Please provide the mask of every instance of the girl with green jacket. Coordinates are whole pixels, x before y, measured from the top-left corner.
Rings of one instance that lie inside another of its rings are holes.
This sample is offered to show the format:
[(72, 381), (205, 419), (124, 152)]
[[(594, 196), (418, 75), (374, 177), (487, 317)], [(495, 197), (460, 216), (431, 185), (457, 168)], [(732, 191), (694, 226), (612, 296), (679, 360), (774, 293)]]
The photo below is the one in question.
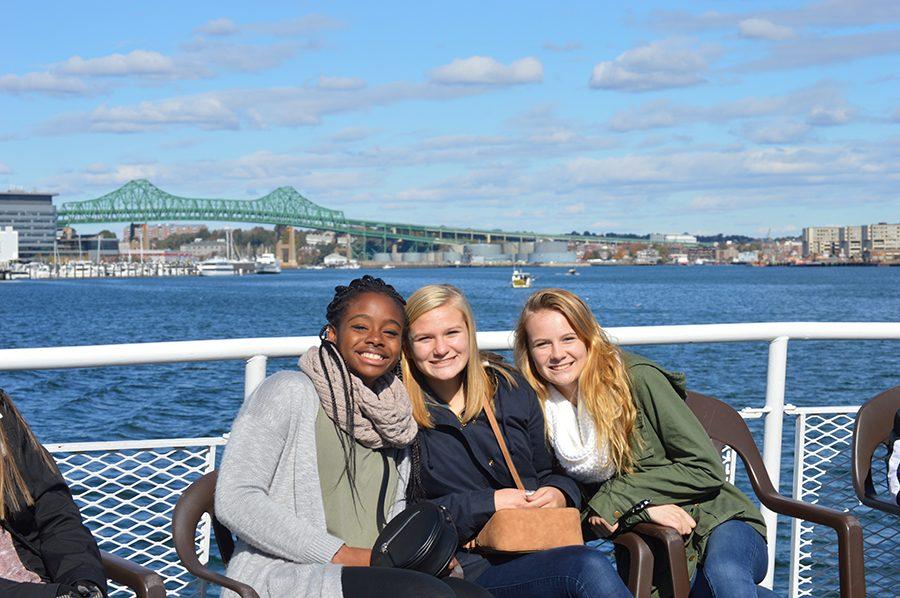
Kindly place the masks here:
[[(515, 352), (518, 367), (536, 391), (545, 411), (549, 440), (561, 465), (582, 487), (588, 506), (584, 516), (599, 538), (607, 536), (621, 525), (629, 527), (640, 521), (650, 521), (676, 529), (684, 536), (689, 572), (693, 577), (690, 597), (723, 596), (753, 598), (775, 596), (770, 590), (757, 586), (767, 571), (765, 527), (760, 511), (743, 493), (726, 481), (721, 459), (703, 428), (685, 403), (684, 376), (669, 372), (645, 358), (625, 352), (609, 342), (592, 312), (578, 296), (561, 289), (543, 289), (533, 294), (526, 303), (517, 325)], [(668, 595), (672, 588), (656, 586), (657, 595)]]

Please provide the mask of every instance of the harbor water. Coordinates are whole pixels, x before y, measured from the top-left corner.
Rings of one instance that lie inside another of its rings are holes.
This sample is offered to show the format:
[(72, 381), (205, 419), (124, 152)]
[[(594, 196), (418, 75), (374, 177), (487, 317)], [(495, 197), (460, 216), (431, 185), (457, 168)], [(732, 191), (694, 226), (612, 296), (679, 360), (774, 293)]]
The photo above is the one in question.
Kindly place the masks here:
[[(580, 268), (578, 276), (567, 275), (565, 268), (535, 268), (533, 289), (510, 289), (510, 269), (486, 268), (284, 271), (281, 275), (213, 278), (198, 277), (19, 281), (0, 284), (0, 349), (225, 338), (315, 335), (320, 330), (334, 286), (366, 273), (383, 277), (405, 295), (428, 283), (452, 283), (469, 296), (480, 330), (511, 330), (527, 295), (537, 287), (563, 287), (583, 296), (604, 326), (620, 326), (793, 321), (897, 321), (900, 317), (900, 268), (762, 268), (715, 266), (691, 267), (632, 267)], [(0, 372), (0, 386), (12, 396), (43, 442), (58, 442), (214, 436), (227, 432), (243, 398), (243, 362), (214, 362), (131, 367), (40, 371)], [(900, 385), (900, 351), (895, 341), (791, 342), (789, 347), (786, 402), (797, 406), (857, 405), (888, 387)], [(724, 399), (736, 408), (764, 406), (768, 344), (755, 342), (634, 347), (669, 368), (686, 372), (689, 388)], [(781, 490), (790, 495), (793, 427), (786, 418)], [(781, 521), (776, 586), (784, 588), (789, 526)], [(270, 360), (269, 372), (296, 367), (295, 360)], [(761, 445), (761, 421), (750, 422)]]

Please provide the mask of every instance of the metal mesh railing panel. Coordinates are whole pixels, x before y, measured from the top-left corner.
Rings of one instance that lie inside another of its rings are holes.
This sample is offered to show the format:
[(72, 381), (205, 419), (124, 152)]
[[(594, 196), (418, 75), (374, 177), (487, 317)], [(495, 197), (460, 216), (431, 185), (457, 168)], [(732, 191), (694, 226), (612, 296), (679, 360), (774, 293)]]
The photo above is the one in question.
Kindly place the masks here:
[[(206, 443), (172, 446), (161, 446), (167, 441), (150, 441), (144, 446), (134, 442), (124, 443), (128, 448), (109, 447), (109, 443), (92, 443), (48, 446), (72, 491), (85, 523), (94, 535), (100, 548), (153, 570), (164, 577), (168, 596), (196, 595), (202, 591), (198, 581), (181, 566), (171, 540), (170, 526), (174, 506), (184, 489), (193, 481), (214, 468), (216, 447), (225, 441), (221, 439), (203, 439)], [(199, 525), (195, 539), (197, 551), (204, 563), (208, 560), (211, 529), (209, 518), (205, 516)], [(135, 596), (130, 590), (113, 584), (110, 588), (110, 597)]]
[[(849, 407), (842, 411), (805, 409), (798, 412), (797, 431), (797, 451), (795, 457), (795, 497), (806, 502), (817, 504), (853, 514), (862, 523), (864, 540), (864, 556), (867, 592), (871, 596), (900, 596), (897, 560), (900, 555), (900, 541), (897, 518), (860, 504), (853, 489), (850, 475), (852, 450), (851, 443), (857, 407)], [(836, 535), (830, 528), (805, 521), (793, 520), (791, 595), (819, 597), (839, 596), (838, 560)], [(878, 482), (877, 461), (873, 461), (873, 478)], [(884, 484), (884, 475), (881, 471), (880, 482)]]

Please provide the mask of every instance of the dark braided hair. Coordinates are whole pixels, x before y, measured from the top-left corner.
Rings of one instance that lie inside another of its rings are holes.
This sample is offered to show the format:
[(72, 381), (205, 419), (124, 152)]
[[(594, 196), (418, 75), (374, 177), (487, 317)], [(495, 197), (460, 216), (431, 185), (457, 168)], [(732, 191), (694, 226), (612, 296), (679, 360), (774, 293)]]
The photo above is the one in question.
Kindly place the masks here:
[(354, 406), (355, 400), (350, 372), (336, 345), (327, 339), (327, 330), (330, 325), (336, 334), (349, 302), (363, 294), (370, 293), (381, 294), (395, 301), (403, 314), (403, 323), (405, 329), (405, 300), (392, 286), (380, 278), (365, 275), (351, 281), (348, 286), (336, 285), (334, 297), (325, 310), (327, 323), (320, 332), (321, 346), (319, 354), (322, 370), (328, 385), (333, 412), (337, 414), (337, 397), (325, 361), (327, 355), (340, 371), (344, 390), (344, 405), (347, 416), (347, 434), (342, 433), (337, 421), (333, 421), (344, 457), (345, 467), (352, 493), (356, 494), (355, 482), (355, 453), (356, 443), (353, 438), (354, 422)]

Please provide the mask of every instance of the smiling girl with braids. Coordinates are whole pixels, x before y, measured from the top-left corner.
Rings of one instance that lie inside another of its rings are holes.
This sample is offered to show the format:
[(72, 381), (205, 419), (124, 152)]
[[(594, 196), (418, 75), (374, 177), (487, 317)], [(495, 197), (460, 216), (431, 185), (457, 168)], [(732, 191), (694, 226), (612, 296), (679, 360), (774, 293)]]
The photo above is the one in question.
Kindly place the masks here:
[[(298, 596), (360, 597), (391, 595), (395, 598), (419, 596), (477, 596), (481, 590), (461, 580), (444, 582), (421, 573), (399, 569), (369, 568), (372, 545), (386, 521), (402, 509), (409, 470), (408, 447), (418, 432), (406, 391), (394, 372), (399, 361), (405, 324), (404, 300), (389, 284), (367, 275), (338, 288), (327, 310), (321, 346), (310, 350), (300, 360), (300, 371), (283, 371), (268, 377), (244, 403), (235, 421), (220, 467), (215, 499), (216, 516), (239, 537), (226, 575), (251, 585), (262, 598)], [(224, 589), (222, 597), (235, 595)]]

